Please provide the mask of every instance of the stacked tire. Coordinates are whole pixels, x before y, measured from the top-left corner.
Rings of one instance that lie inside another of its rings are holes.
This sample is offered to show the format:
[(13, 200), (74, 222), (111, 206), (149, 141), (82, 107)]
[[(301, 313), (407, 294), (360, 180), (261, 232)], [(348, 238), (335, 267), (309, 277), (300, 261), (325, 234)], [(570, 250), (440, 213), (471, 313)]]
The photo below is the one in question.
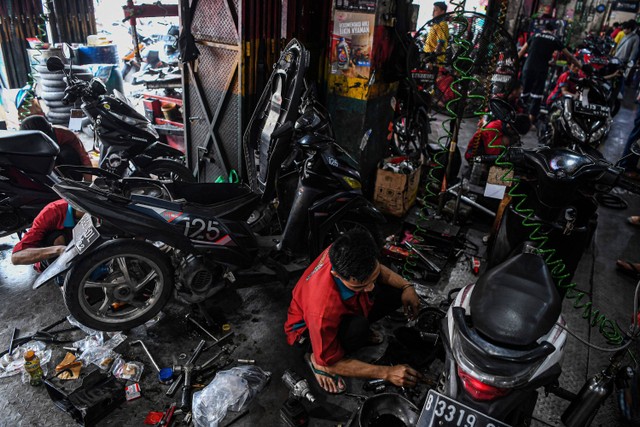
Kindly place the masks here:
[[(45, 65), (35, 65), (35, 68), (39, 75), (40, 95), (45, 105), (48, 107), (47, 118), (52, 124), (68, 125), (72, 108), (77, 108), (73, 105), (63, 105), (62, 100), (67, 84), (65, 76), (62, 71), (49, 71)], [(74, 76), (82, 80), (89, 81), (93, 76), (87, 67), (73, 66), (73, 70)], [(67, 64), (67, 70), (69, 69)]]

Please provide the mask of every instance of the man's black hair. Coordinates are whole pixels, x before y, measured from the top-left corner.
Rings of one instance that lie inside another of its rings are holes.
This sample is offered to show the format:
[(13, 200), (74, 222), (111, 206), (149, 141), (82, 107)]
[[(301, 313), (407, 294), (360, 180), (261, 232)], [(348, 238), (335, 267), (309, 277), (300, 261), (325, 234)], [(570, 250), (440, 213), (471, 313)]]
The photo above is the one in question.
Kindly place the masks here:
[(379, 249), (369, 231), (358, 229), (352, 229), (339, 237), (331, 246), (329, 252), (329, 258), (332, 265), (332, 269), (342, 277), (346, 279), (354, 279), (361, 283), (368, 279), (375, 270), (378, 259)]
[(544, 24), (544, 29), (548, 31), (553, 31), (557, 28), (556, 27), (554, 23), (549, 21)]
[(634, 20), (630, 20), (625, 22), (622, 24), (622, 29), (625, 30), (635, 30), (637, 25), (637, 24)]
[(512, 125), (518, 134), (523, 135), (527, 133), (531, 127), (531, 121), (528, 114), (517, 114)]
[(619, 26), (620, 24), (618, 22), (614, 22), (612, 25), (614, 28)]
[(44, 117), (40, 115), (33, 115), (28, 117), (23, 120), (20, 126), (20, 130), (25, 130), (40, 131), (44, 133), (48, 136), (54, 141), (57, 142), (53, 128), (50, 122)]
[(445, 12), (447, 11), (447, 5), (445, 2), (441, 1), (438, 1), (433, 4), (435, 8), (436, 7), (438, 7), (440, 9)]

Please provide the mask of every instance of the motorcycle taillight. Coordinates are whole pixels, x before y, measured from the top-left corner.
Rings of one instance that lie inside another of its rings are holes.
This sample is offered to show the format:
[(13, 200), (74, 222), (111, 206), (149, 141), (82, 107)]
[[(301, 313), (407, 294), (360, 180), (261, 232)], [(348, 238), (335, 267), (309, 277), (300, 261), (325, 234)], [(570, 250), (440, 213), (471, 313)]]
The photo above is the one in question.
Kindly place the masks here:
[(466, 391), (474, 400), (483, 401), (489, 401), (507, 395), (510, 391), (510, 389), (495, 387), (484, 383), (475, 378), (458, 367), (458, 375), (462, 382)]

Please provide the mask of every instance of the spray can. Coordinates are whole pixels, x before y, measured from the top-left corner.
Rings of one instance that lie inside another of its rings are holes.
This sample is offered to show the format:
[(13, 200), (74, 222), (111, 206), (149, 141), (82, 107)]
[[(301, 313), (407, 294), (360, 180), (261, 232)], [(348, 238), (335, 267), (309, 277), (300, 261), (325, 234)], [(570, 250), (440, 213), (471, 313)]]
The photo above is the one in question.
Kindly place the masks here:
[(30, 385), (34, 386), (38, 386), (42, 384), (42, 378), (44, 375), (43, 371), (40, 365), (40, 361), (39, 359), (33, 350), (27, 350), (24, 355), (24, 367), (25, 371), (29, 374), (30, 378)]
[(344, 37), (340, 37), (339, 42), (336, 47), (337, 51), (338, 67), (340, 69), (348, 69), (349, 65), (349, 47)]
[(578, 394), (576, 398), (565, 411), (561, 417), (562, 422), (568, 427), (579, 427), (589, 425), (603, 403), (613, 392), (615, 376), (614, 370), (610, 367), (604, 370), (587, 381)]

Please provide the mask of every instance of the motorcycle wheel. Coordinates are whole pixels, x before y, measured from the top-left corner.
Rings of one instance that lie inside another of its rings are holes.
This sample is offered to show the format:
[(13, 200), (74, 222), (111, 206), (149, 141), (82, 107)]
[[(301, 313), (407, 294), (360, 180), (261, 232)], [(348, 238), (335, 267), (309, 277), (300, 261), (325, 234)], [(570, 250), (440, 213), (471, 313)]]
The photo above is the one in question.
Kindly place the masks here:
[(169, 261), (161, 251), (151, 244), (141, 241), (120, 239), (111, 241), (95, 252), (79, 262), (68, 274), (64, 286), (64, 296), (65, 304), (72, 315), (83, 325), (101, 331), (118, 331), (127, 330), (143, 324), (159, 313), (171, 296), (174, 280)]
[(164, 159), (162, 160), (155, 160), (151, 162), (147, 168), (145, 168), (144, 172), (154, 178), (160, 180), (183, 181), (181, 182), (195, 183), (196, 180), (191, 171), (186, 167), (177, 161)]
[(334, 242), (341, 235), (352, 229), (359, 229), (368, 231), (373, 237), (377, 244), (380, 245), (384, 240), (380, 229), (377, 224), (369, 223), (361, 223), (354, 220), (342, 219), (335, 223), (324, 237), (323, 241), (321, 243), (320, 247), (324, 249)]
[(613, 105), (613, 107), (611, 111), (611, 116), (612, 118), (616, 116), (616, 115), (619, 111), (621, 106), (621, 103), (619, 99), (615, 99)]

